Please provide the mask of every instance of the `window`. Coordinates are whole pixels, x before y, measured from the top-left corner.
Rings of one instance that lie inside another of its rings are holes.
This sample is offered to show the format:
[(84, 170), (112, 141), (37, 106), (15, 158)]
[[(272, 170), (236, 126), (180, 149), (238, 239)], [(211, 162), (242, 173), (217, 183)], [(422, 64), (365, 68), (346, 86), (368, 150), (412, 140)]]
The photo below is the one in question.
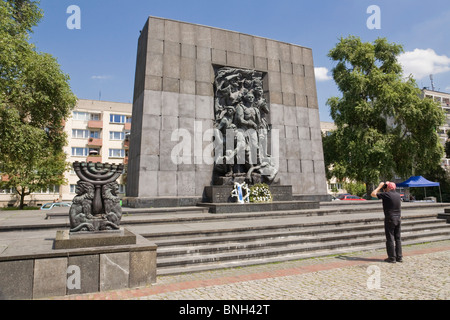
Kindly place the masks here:
[(88, 121), (93, 120), (97, 121), (100, 120), (100, 114), (93, 114), (86, 112), (82, 112), (74, 111), (73, 114), (73, 120), (77, 120)]
[(88, 155), (88, 148), (81, 148), (73, 147), (72, 150), (72, 154), (70, 155), (75, 156), (83, 156), (83, 157)]
[(0, 189), (0, 194), (11, 194), (15, 193), (15, 188), (11, 188), (7, 189)]
[(70, 193), (75, 193), (75, 190), (77, 185), (75, 184), (71, 184), (70, 187)]
[(114, 158), (124, 158), (125, 156), (125, 150), (123, 149), (109, 149), (109, 157)]
[(88, 130), (77, 129), (73, 129), (72, 132), (72, 138), (88, 138), (89, 132)]
[(90, 131), (90, 135), (89, 133), (90, 138), (94, 138), (96, 139), (100, 138), (100, 131)]
[(59, 192), (59, 186), (53, 185), (46, 188), (43, 188), (32, 193), (35, 194), (58, 194)]
[(334, 188), (339, 189), (337, 190), (342, 189), (343, 189), (343, 188), (342, 184), (338, 183), (333, 183), (329, 184), (329, 190), (332, 190)]
[(124, 140), (125, 136), (125, 133), (123, 132), (114, 131), (110, 131), (110, 140)]
[(81, 120), (85, 121), (89, 120), (89, 113), (85, 112), (81, 112), (75, 111), (73, 113), (73, 119), (76, 120)]
[(110, 117), (110, 123), (126, 123), (127, 119), (128, 118), (124, 115), (111, 114)]
[(126, 185), (124, 185), (120, 184), (119, 187), (118, 193), (121, 194), (125, 194), (126, 192)]

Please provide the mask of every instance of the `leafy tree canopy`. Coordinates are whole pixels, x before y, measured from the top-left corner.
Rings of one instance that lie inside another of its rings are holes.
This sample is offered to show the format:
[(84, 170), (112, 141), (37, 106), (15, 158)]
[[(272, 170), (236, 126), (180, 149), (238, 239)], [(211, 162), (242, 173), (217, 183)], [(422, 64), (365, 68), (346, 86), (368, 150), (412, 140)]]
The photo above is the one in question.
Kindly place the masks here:
[(49, 54), (38, 52), (33, 44), (29, 43), (31, 30), (39, 22), (43, 15), (38, 6), (39, 2), (30, 0), (6, 0), (0, 2), (0, 171), (5, 181), (0, 182), (0, 187), (5, 188), (15, 187), (20, 196), (22, 208), (24, 196), (38, 189), (54, 184), (64, 183), (63, 174), (67, 167), (63, 150), (67, 140), (64, 130), (64, 123), (76, 103), (76, 98), (71, 91), (69, 84), (69, 77), (61, 71), (56, 59)]
[(337, 128), (333, 133), (323, 139), (324, 151), (328, 177), (335, 175), (338, 179), (349, 178), (366, 184), (368, 190), (371, 183), (377, 183), (381, 180), (391, 179), (396, 175), (407, 178), (414, 173), (419, 174), (428, 168), (438, 165), (444, 152), (436, 130), (444, 121), (444, 113), (433, 100), (421, 98), (421, 92), (412, 76), (404, 78), (397, 56), (404, 51), (401, 45), (390, 43), (384, 38), (380, 38), (371, 43), (365, 43), (355, 36), (341, 39), (328, 55), (337, 64), (333, 69), (333, 77), (343, 97), (333, 97), (326, 101)]

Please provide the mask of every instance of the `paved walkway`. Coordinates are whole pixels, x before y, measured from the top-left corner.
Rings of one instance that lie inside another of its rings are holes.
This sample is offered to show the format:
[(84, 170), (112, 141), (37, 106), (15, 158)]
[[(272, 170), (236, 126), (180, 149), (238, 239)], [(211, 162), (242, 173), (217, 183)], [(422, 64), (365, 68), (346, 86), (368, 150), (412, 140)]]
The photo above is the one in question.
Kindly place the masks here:
[(68, 296), (54, 299), (83, 300), (209, 300), (335, 300), (450, 300), (450, 241), (437, 242), (404, 247), (404, 263), (389, 264), (383, 261), (386, 256), (384, 250), (344, 254), (335, 256), (239, 268), (235, 268), (171, 276), (158, 276), (156, 284), (148, 287), (91, 294)]

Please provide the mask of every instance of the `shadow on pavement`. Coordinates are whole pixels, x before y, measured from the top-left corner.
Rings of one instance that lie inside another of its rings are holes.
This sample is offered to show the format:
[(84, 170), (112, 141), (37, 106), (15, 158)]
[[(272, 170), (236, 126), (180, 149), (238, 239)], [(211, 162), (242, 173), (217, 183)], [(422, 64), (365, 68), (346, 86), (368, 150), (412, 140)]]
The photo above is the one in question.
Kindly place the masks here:
[(381, 258), (368, 258), (353, 256), (339, 255), (334, 258), (349, 261), (358, 261), (375, 262), (382, 262), (385, 260)]

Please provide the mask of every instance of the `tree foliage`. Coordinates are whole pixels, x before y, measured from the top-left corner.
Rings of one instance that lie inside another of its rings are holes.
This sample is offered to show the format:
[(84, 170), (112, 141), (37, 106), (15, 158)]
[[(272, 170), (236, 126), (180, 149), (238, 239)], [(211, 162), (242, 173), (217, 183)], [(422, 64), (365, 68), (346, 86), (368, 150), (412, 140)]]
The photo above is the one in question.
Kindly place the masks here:
[(365, 183), (368, 190), (372, 184), (391, 179), (395, 176), (408, 177), (414, 173), (419, 174), (428, 168), (438, 165), (444, 152), (436, 130), (444, 121), (444, 113), (433, 100), (421, 98), (421, 91), (412, 77), (403, 78), (401, 65), (397, 62), (397, 56), (404, 51), (401, 45), (390, 43), (384, 38), (380, 38), (371, 43), (364, 43), (358, 37), (351, 36), (341, 39), (328, 55), (336, 64), (333, 70), (333, 77), (343, 97), (332, 97), (327, 102), (330, 108), (330, 113), (337, 127), (333, 133), (323, 139), (324, 151), (328, 177), (334, 176), (342, 180), (346, 178)]
[(33, 44), (29, 43), (31, 30), (42, 19), (42, 12), (38, 6), (38, 2), (29, 0), (9, 0), (0, 2), (0, 171), (4, 181), (0, 182), (0, 188), (15, 188), (21, 199), (20, 204), (22, 208), (25, 195), (42, 188), (55, 184), (60, 184), (64, 182), (63, 174), (67, 167), (63, 148), (67, 142), (67, 138), (64, 132), (64, 122), (76, 103), (76, 98), (73, 94), (68, 83), (69, 77), (61, 71), (56, 59), (49, 54), (38, 52)]
[(352, 195), (355, 195), (361, 197), (366, 193), (366, 186), (362, 183), (346, 182), (348, 183), (344, 183), (344, 188), (346, 191)]

